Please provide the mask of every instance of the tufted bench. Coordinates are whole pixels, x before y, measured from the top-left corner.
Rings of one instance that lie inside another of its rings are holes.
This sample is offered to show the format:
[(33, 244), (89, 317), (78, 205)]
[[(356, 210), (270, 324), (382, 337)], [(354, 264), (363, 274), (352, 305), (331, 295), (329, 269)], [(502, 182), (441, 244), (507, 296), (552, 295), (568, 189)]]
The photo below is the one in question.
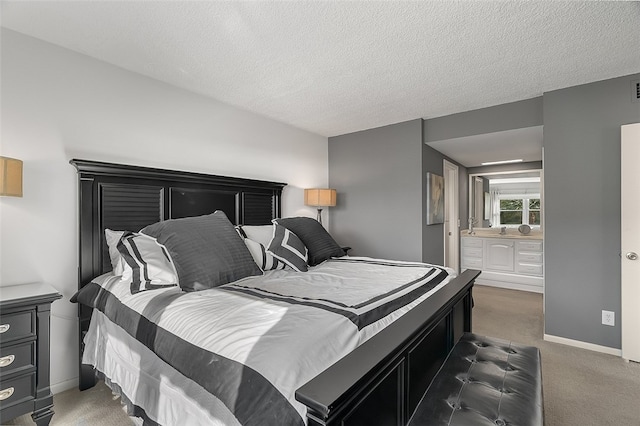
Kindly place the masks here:
[(514, 344), (508, 341), (465, 333), (452, 350), (422, 399), (409, 423), (410, 426), (464, 426), (504, 426), (508, 425), (529, 426), (544, 424), (541, 368), (539, 348)]

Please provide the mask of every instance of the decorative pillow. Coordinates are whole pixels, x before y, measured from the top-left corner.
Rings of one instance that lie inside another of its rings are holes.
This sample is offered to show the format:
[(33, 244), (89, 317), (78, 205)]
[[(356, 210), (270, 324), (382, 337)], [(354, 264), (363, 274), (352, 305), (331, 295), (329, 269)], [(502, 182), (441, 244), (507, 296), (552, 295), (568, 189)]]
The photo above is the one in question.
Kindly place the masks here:
[(122, 279), (130, 283), (131, 295), (142, 291), (178, 285), (178, 278), (173, 264), (165, 248), (154, 239), (146, 235), (124, 231), (117, 243), (117, 248), (123, 263)]
[(346, 255), (345, 251), (341, 248), (331, 236), (317, 220), (305, 217), (294, 217), (290, 218), (274, 219), (274, 222), (287, 228), (300, 238), (308, 250), (308, 262), (311, 267), (319, 264), (332, 257), (340, 257)]
[(264, 245), (256, 241), (254, 241), (248, 238), (245, 238), (244, 241), (256, 264), (264, 271), (269, 270), (284, 269), (288, 266), (285, 263), (280, 261), (276, 258), (269, 252), (267, 250)]
[(110, 259), (112, 267), (112, 271), (114, 275), (119, 276), (123, 275), (124, 269), (124, 261), (118, 250), (117, 245), (124, 233), (124, 231), (114, 231), (110, 229), (105, 229), (105, 237), (109, 252)]
[(273, 236), (273, 224), (266, 225), (239, 225), (235, 227), (243, 238), (248, 238), (261, 244), (267, 248)]
[(254, 261), (247, 247), (222, 210), (209, 215), (168, 220), (147, 226), (140, 231), (155, 238), (166, 247), (176, 267), (181, 288), (186, 291), (194, 291), (212, 288), (250, 276), (263, 274)]
[(308, 252), (306, 247), (302, 241), (292, 232), (285, 227), (275, 224), (273, 231), (273, 237), (269, 245), (268, 250), (273, 256), (287, 265), (296, 271), (305, 273), (308, 269), (307, 264), (307, 256)]

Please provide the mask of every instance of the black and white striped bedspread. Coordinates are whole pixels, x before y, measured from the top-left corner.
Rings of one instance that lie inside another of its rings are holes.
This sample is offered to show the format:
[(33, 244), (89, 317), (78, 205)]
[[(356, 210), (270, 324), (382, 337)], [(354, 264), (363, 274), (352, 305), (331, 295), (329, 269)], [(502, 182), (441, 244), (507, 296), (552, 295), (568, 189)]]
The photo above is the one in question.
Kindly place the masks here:
[(174, 288), (149, 291), (131, 295), (128, 286), (117, 277), (107, 274), (97, 278), (80, 292), (77, 301), (96, 308), (167, 363), (221, 401), (241, 425), (304, 425), (305, 407), (294, 399), (295, 390), (412, 308), (448, 282), (455, 275), (450, 269), (420, 263), (402, 262), (356, 257), (344, 257), (327, 261), (302, 273), (287, 271), (270, 271), (259, 277), (251, 277), (210, 290), (186, 293)]
[[(373, 323), (422, 296), (446, 279), (450, 275), (445, 268), (424, 264), (386, 261), (377, 259), (344, 257), (327, 261), (322, 268), (317, 268), (302, 276), (268, 276), (261, 280), (247, 280), (225, 286), (223, 290), (240, 292), (260, 298), (322, 309), (348, 318), (359, 330)], [(395, 269), (395, 275), (389, 275), (390, 269)], [(313, 292), (308, 292), (308, 287), (314, 288)]]

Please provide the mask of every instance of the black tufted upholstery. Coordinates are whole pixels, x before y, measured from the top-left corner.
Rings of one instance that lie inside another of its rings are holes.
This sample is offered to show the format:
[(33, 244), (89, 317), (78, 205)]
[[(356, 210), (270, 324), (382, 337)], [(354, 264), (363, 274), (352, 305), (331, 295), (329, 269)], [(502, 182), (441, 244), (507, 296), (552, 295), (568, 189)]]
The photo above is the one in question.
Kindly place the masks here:
[(538, 348), (514, 344), (507, 341), (465, 333), (453, 349), (433, 381), (410, 421), (409, 426), (504, 426), (508, 425), (529, 426), (544, 424), (540, 353)]

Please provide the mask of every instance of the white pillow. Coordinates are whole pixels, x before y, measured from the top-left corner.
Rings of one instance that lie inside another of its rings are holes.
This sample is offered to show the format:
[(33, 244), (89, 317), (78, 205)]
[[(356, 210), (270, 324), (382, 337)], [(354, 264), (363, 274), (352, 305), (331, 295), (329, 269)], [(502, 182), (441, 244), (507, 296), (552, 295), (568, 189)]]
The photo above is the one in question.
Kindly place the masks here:
[(117, 244), (117, 249), (121, 256), (123, 267), (122, 280), (129, 282), (131, 294), (135, 294), (142, 291), (178, 285), (178, 276), (174, 265), (166, 248), (160, 244), (152, 237), (142, 234), (125, 231)]
[(270, 242), (273, 237), (274, 231), (274, 227), (273, 223), (268, 225), (240, 225), (236, 226), (236, 228), (242, 237), (249, 239), (259, 243), (268, 248)]
[(287, 268), (287, 265), (276, 258), (269, 252), (267, 250), (265, 246), (256, 241), (254, 241), (248, 238), (244, 238), (244, 241), (256, 264), (264, 271), (270, 270), (283, 269)]
[(110, 229), (105, 229), (105, 236), (111, 262), (113, 275), (120, 276), (124, 273), (124, 261), (118, 250), (117, 245), (120, 239), (124, 233), (124, 231), (114, 231)]

